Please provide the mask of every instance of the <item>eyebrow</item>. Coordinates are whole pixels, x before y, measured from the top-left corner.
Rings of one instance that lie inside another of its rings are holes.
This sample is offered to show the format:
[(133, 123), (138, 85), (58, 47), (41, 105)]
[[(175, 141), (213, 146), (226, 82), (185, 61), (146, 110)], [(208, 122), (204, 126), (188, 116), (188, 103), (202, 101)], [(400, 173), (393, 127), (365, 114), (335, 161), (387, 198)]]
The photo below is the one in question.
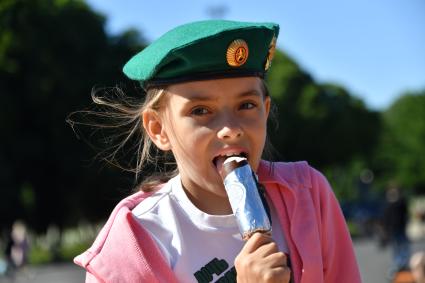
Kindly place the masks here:
[[(190, 94), (187, 97), (188, 100), (193, 101), (207, 101), (216, 100), (216, 98), (211, 96), (205, 95), (200, 94), (200, 93), (195, 92)], [(259, 97), (263, 95), (263, 94), (258, 91), (254, 89), (253, 89), (251, 90), (250, 90), (242, 92), (235, 97), (239, 98), (253, 96)]]

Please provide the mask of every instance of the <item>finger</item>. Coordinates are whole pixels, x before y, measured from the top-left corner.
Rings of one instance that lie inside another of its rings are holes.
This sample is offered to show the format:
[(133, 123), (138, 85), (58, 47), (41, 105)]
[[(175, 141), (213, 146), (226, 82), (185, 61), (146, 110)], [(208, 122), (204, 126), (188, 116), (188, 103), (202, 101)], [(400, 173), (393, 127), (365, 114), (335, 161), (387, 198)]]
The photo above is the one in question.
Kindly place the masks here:
[(256, 251), (252, 252), (251, 255), (257, 258), (261, 259), (270, 266), (286, 266), (288, 262), (288, 259), (286, 254), (278, 250), (277, 244), (273, 242), (271, 242), (259, 247)]
[(269, 255), (264, 258), (264, 262), (269, 266), (274, 268), (283, 267), (287, 267), (288, 261), (287, 255), (285, 253), (281, 252), (277, 252)]
[(273, 242), (273, 240), (271, 236), (267, 234), (256, 232), (258, 233), (254, 233), (247, 241), (244, 246), (242, 250), (246, 253), (251, 253), (258, 249), (259, 247), (271, 242)]
[(279, 250), (277, 244), (273, 241), (271, 242), (265, 243), (257, 248), (256, 250), (251, 252), (254, 255), (259, 257), (264, 258), (272, 254), (279, 252)]

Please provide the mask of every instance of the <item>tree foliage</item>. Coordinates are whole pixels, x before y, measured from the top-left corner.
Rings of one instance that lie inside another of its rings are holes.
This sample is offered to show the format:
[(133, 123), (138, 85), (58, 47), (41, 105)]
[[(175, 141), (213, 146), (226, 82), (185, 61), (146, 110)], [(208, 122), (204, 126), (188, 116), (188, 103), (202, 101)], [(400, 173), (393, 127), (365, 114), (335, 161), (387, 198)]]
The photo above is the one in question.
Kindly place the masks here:
[(355, 156), (366, 158), (373, 150), (377, 141), (377, 134), (380, 128), (379, 114), (366, 108), (363, 102), (349, 94), (343, 87), (333, 84), (317, 84), (311, 76), (300, 69), (295, 62), (281, 52), (277, 52), (268, 80), (272, 97), (279, 110), (279, 130), (271, 133), (274, 144), (285, 160), (309, 160), (312, 164), (321, 168), (346, 164)]
[(378, 112), (369, 110), (362, 101), (354, 97), (344, 87), (334, 84), (325, 84), (317, 83), (309, 74), (304, 71), (290, 58), (282, 52), (277, 52), (268, 79), (268, 84), (273, 100), (278, 109), (278, 130), (270, 126), (271, 141), (284, 161), (306, 160), (312, 165), (326, 173), (339, 199), (358, 198), (357, 191), (361, 173), (368, 169), (368, 165), (376, 148), (381, 127), (381, 120)]
[(84, 144), (77, 142), (73, 132), (65, 122), (67, 114), (90, 104), (90, 91), (94, 83), (112, 85), (124, 79), (121, 73), (122, 62), (133, 54), (135, 50), (141, 48), (141, 39), (137, 32), (130, 31), (116, 37), (111, 37), (106, 34), (104, 28), (105, 21), (104, 17), (93, 12), (83, 1), (63, 0), (1, 1), (0, 8), (0, 89), (2, 100), (0, 107), (0, 128), (2, 145), (0, 149), (0, 187), (2, 194), (0, 201), (1, 224), (6, 225), (16, 217), (25, 219), (34, 227), (41, 229), (51, 222), (58, 224), (72, 223), (80, 218), (103, 217), (103, 207), (109, 207), (117, 200), (117, 190), (104, 185), (109, 182), (118, 186), (119, 182), (113, 180), (110, 168), (101, 171), (88, 163), (93, 155)]
[(414, 190), (421, 192), (425, 192), (425, 91), (414, 92), (406, 93), (393, 103), (388, 110), (382, 113), (384, 125), (384, 130), (381, 136), (379, 151), (376, 156), (376, 167), (383, 180), (387, 182), (394, 181), (398, 183), (406, 189)]

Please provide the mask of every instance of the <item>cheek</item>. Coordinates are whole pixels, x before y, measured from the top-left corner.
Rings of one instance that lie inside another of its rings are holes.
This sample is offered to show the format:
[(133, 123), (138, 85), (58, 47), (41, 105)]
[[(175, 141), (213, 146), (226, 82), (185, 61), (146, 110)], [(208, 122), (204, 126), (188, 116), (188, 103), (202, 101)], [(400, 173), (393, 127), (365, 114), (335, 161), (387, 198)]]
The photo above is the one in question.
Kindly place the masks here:
[(254, 151), (253, 159), (252, 161), (256, 164), (252, 164), (255, 168), (257, 167), (260, 161), (264, 148), (266, 140), (267, 132), (267, 124), (265, 119), (261, 120), (253, 121), (249, 128), (249, 132), (248, 133), (252, 142), (253, 149)]
[(175, 127), (173, 135), (171, 139), (174, 146), (174, 150), (178, 150), (186, 153), (186, 155), (192, 156), (194, 155), (200, 157), (202, 157), (198, 155), (206, 153), (208, 145), (212, 135), (212, 130), (208, 128), (204, 127), (193, 127), (192, 125), (183, 123)]
[(262, 117), (260, 118), (256, 117), (258, 118), (249, 119), (243, 124), (245, 124), (244, 128), (248, 131), (257, 139), (265, 139), (265, 137), (267, 130), (267, 120)]
[(206, 127), (200, 127), (196, 128), (193, 128), (188, 131), (188, 136), (187, 134), (186, 138), (191, 141), (191, 145), (194, 147), (190, 148), (195, 151), (200, 150), (204, 151), (207, 148), (205, 148), (208, 144), (211, 139), (212, 134), (213, 136), (213, 131), (210, 129)]

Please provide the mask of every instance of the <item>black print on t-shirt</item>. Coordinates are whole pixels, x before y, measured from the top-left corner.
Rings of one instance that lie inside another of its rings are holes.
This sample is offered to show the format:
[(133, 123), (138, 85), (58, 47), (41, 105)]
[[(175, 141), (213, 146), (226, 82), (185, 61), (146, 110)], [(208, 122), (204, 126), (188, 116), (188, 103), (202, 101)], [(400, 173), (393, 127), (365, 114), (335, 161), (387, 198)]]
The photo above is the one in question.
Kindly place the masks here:
[[(216, 258), (214, 259), (193, 274), (199, 283), (205, 283), (212, 282), (214, 273), (219, 277), (230, 265), (223, 259), (220, 260)], [(223, 283), (236, 283), (236, 271), (235, 267), (232, 267), (219, 278), (216, 282)]]

